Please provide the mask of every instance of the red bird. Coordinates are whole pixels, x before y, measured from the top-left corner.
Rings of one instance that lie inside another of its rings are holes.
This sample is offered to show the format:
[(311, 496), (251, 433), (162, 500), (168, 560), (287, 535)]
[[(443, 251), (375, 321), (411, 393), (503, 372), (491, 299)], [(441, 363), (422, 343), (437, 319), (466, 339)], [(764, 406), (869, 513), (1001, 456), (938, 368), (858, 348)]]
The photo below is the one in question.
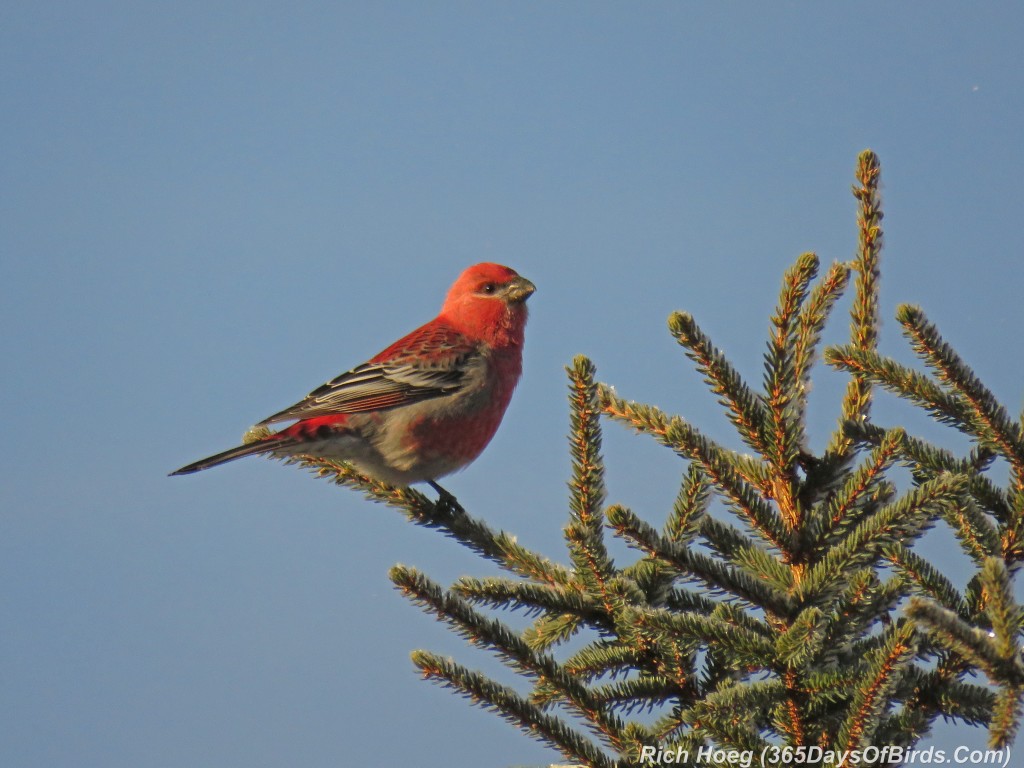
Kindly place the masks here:
[(451, 498), (434, 480), (464, 467), (477, 458), (496, 433), (521, 374), (527, 299), (536, 287), (509, 267), (483, 262), (465, 270), (452, 285), (438, 316), (359, 366), (320, 386), (298, 403), (263, 420), (258, 426), (294, 420), (294, 424), (253, 442), (214, 455), (176, 470), (172, 475), (189, 474), (251, 454), (308, 455), (349, 462), (366, 475), (398, 486), (427, 481), (444, 496)]

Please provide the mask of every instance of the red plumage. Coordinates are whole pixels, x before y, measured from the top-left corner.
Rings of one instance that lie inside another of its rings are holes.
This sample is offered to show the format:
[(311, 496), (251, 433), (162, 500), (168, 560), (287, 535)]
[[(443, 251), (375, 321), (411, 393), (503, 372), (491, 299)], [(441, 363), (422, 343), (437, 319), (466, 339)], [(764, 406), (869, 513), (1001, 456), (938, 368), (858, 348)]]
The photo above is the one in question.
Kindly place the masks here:
[(348, 461), (371, 477), (403, 486), (420, 481), (430, 482), (464, 467), (481, 453), (496, 432), (521, 374), (524, 333), (528, 312), (524, 301), (535, 291), (533, 284), (508, 267), (486, 262), (467, 268), (450, 288), (439, 315), (365, 362), (312, 391), (306, 398), (260, 422), (261, 426), (284, 421), (296, 422), (254, 443), (240, 446), (183, 467), (171, 474), (190, 474), (249, 454), (270, 453), (282, 456), (301, 454)]

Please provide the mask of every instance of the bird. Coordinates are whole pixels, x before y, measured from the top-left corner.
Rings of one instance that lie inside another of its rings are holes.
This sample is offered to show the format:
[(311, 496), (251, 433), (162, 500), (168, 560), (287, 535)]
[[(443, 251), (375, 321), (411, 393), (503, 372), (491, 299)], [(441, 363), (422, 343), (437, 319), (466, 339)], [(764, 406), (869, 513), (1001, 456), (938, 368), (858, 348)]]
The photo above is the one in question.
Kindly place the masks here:
[[(536, 290), (534, 284), (509, 267), (493, 263), (480, 263), (466, 268), (451, 286), (437, 316), (367, 360), (311, 391), (304, 399), (258, 422), (262, 437), (171, 471), (170, 476), (191, 474), (250, 455), (268, 454), (280, 458), (298, 455), (345, 461), (370, 478), (403, 488), (422, 481), (437, 490), (443, 500), (455, 500), (436, 480), (463, 468), (478, 457), (496, 433), (522, 373), (524, 333), (528, 315), (526, 301)], [(273, 433), (266, 429), (269, 425), (290, 421), (295, 422)]]

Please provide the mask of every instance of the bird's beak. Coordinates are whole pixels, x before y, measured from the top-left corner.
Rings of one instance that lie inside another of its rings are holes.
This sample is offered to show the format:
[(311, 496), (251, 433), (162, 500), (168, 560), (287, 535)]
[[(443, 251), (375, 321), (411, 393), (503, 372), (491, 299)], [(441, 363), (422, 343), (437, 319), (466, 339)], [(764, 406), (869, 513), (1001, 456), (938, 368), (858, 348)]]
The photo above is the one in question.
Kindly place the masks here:
[(517, 276), (514, 280), (507, 284), (506, 291), (507, 301), (514, 303), (522, 303), (531, 295), (535, 292), (536, 288), (532, 282), (525, 278)]

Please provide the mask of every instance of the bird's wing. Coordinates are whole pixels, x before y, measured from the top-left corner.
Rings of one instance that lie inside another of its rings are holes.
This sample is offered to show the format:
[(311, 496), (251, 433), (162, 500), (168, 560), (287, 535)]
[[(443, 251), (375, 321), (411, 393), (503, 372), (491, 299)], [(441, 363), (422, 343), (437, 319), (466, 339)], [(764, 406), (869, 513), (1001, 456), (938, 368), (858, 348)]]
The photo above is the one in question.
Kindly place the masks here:
[(453, 394), (466, 385), (482, 353), (478, 346), (456, 331), (449, 328), (429, 324), (414, 331), (364, 364), (342, 374), (314, 390), (300, 402), (263, 420), (261, 425), (297, 419), (301, 420), (321, 416), (358, 413), (386, 409), (444, 395)]

